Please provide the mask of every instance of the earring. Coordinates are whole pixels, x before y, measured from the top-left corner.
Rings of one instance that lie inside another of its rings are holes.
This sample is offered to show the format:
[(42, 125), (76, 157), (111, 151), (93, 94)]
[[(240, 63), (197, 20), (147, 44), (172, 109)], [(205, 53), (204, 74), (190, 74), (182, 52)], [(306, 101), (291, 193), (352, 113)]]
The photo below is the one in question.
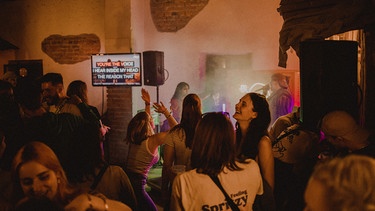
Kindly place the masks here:
[(57, 183), (60, 184), (60, 178), (57, 178)]

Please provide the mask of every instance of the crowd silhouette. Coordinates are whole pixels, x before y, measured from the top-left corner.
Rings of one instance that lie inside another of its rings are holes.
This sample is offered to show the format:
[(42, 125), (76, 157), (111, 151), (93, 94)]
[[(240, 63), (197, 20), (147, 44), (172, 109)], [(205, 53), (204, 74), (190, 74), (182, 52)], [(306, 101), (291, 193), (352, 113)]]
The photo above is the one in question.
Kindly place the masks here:
[[(252, 92), (244, 94), (235, 105), (235, 112), (229, 116), (227, 112), (215, 111), (202, 113), (202, 101), (196, 93), (188, 93), (190, 86), (185, 82), (181, 82), (178, 87), (183, 93), (178, 103), (171, 100), (172, 112), (162, 103), (153, 103), (147, 90), (142, 87), (140, 95), (146, 107), (134, 116), (126, 127), (126, 136), (124, 140), (129, 150), (123, 166), (111, 164), (105, 158), (102, 144), (109, 127), (103, 124), (96, 108), (88, 104), (87, 87), (85, 82), (78, 80), (71, 82), (65, 94), (62, 75), (55, 73), (48, 73), (37, 80), (11, 84), (8, 77), (0, 82), (0, 210), (134, 210), (139, 211), (158, 210), (157, 205), (146, 189), (150, 169), (162, 159), (161, 207), (165, 210), (278, 210), (375, 210), (375, 192), (373, 183), (375, 150), (375, 139), (372, 131), (359, 125), (357, 120), (344, 110), (328, 111), (321, 119), (318, 132), (305, 129), (300, 119), (300, 108), (273, 119), (273, 102), (263, 94)], [(150, 109), (166, 117), (162, 132), (156, 131)], [(179, 166), (183, 166), (183, 171), (174, 171)], [(235, 120), (235, 125), (230, 120), (230, 116)], [(281, 81), (275, 78), (275, 85)]]

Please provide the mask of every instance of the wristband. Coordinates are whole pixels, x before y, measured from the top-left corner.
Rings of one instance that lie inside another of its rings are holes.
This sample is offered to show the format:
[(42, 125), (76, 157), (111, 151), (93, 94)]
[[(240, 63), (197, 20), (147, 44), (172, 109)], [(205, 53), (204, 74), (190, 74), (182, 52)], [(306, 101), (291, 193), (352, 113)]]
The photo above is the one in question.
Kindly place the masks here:
[(145, 105), (148, 106), (151, 104), (149, 102), (145, 102)]

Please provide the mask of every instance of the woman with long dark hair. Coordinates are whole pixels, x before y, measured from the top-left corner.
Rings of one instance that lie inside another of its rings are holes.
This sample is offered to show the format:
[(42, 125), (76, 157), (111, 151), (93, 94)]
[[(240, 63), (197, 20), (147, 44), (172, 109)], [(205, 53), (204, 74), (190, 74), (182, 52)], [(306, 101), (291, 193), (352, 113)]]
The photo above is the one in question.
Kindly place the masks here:
[[(228, 117), (221, 112), (213, 112), (203, 115), (202, 120), (198, 123), (193, 141), (191, 159), (191, 164), (192, 170), (177, 175), (173, 182), (170, 210), (178, 211), (181, 210), (229, 210), (230, 206), (239, 210), (251, 210), (256, 195), (262, 193), (262, 182), (259, 168), (255, 161), (251, 159), (239, 161), (236, 155), (235, 138), (235, 134), (233, 126)], [(214, 182), (215, 178), (221, 185), (228, 196), (227, 199), (224, 194)], [(229, 201), (233, 201), (232, 205), (228, 205)]]
[[(168, 204), (169, 200), (170, 192), (170, 186), (173, 181), (175, 174), (171, 170), (173, 165), (184, 165), (186, 168), (186, 170), (190, 170), (190, 161), (191, 149), (196, 126), (201, 118), (202, 114), (201, 101), (197, 94), (189, 94), (183, 99), (182, 114), (181, 123), (172, 128), (169, 132), (165, 139), (163, 162), (162, 177), (162, 190), (163, 196), (165, 203)], [(168, 205), (166, 204), (166, 209), (168, 209)]]
[[(177, 122), (179, 123), (181, 119), (182, 113), (183, 101), (184, 97), (188, 94), (190, 87), (188, 83), (184, 82), (180, 82), (176, 87), (173, 95), (170, 101), (170, 108), (172, 115)], [(168, 123), (168, 119), (166, 119), (163, 123), (161, 127), (161, 131), (167, 131), (171, 128), (172, 128)]]
[(233, 117), (236, 121), (236, 136), (237, 154), (238, 158), (243, 159), (251, 158), (256, 160), (259, 165), (263, 180), (264, 191), (263, 195), (256, 200), (254, 208), (255, 209), (261, 208), (265, 210), (275, 210), (275, 202), (273, 193), (275, 176), (274, 173), (274, 160), (271, 141), (268, 134), (268, 129), (271, 117), (268, 103), (264, 95), (256, 93), (246, 93), (235, 106), (235, 113)]
[(244, 95), (236, 105), (235, 108), (235, 113), (233, 117), (236, 121), (236, 141), (238, 155), (239, 157), (256, 159), (260, 167), (262, 175), (266, 182), (273, 188), (274, 184), (274, 160), (272, 150), (272, 144), (268, 134), (268, 127), (270, 123), (270, 113), (268, 104), (265, 96), (257, 93), (249, 93)]

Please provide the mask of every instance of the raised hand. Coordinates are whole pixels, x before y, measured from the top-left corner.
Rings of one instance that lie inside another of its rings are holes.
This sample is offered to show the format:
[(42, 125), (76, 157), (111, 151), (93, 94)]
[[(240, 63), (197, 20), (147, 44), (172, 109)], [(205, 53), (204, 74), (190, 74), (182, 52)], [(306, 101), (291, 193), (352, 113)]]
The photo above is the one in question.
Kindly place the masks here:
[(150, 104), (150, 100), (151, 102), (150, 97), (150, 96), (147, 90), (143, 88), (141, 90), (141, 96), (145, 103), (146, 104)]
[(166, 108), (162, 102), (158, 103), (153, 103), (153, 107), (156, 112), (159, 113), (166, 114), (164, 113), (168, 112), (168, 109)]

